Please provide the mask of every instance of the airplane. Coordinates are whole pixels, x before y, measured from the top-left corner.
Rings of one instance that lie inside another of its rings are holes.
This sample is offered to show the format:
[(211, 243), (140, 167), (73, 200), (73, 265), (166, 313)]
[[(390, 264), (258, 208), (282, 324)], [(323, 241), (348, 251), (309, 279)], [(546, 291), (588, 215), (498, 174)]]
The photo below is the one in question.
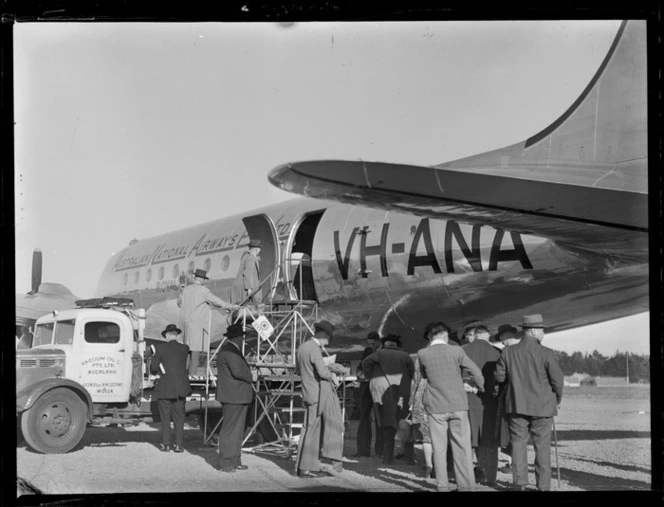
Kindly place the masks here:
[[(624, 21), (594, 77), (569, 109), (542, 131), (515, 145), (429, 167), (358, 161), (305, 161), (279, 165), (267, 175), (273, 185), (303, 197), (130, 243), (106, 262), (94, 296), (128, 297), (146, 310), (145, 337), (161, 341), (160, 332), (169, 323), (178, 321), (177, 295), (197, 267), (207, 270), (211, 292), (228, 301), (235, 274), (250, 237), (262, 240), (260, 276), (273, 275), (267, 298), (317, 300), (320, 317), (335, 325), (334, 350), (359, 351), (369, 330), (399, 334), (408, 353), (423, 347), (423, 330), (428, 322), (441, 320), (458, 330), (464, 322), (478, 317), (494, 328), (503, 323), (519, 323), (523, 314), (542, 313), (551, 333), (649, 311), (647, 148), (646, 22)], [(212, 344), (220, 340), (229, 319), (223, 312), (212, 312)], [(293, 263), (292, 258), (305, 256), (311, 263)]]

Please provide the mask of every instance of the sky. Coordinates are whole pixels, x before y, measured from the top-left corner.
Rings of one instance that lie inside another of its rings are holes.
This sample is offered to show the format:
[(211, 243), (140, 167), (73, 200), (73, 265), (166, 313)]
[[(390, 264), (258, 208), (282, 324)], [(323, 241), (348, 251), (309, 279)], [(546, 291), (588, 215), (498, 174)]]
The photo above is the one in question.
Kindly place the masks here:
[[(268, 184), (267, 172), (283, 162), (327, 158), (432, 165), (516, 143), (534, 134), (556, 119), (577, 97), (598, 68), (618, 29), (619, 21), (298, 23), (287, 25), (259, 23), (16, 23), (14, 29), (15, 121), (16, 291), (30, 291), (30, 264), (34, 247), (43, 250), (43, 282), (61, 282), (80, 297), (92, 297), (105, 261), (135, 238), (141, 239), (296, 197)], [(560, 350), (648, 353), (649, 313), (553, 335), (547, 345)]]

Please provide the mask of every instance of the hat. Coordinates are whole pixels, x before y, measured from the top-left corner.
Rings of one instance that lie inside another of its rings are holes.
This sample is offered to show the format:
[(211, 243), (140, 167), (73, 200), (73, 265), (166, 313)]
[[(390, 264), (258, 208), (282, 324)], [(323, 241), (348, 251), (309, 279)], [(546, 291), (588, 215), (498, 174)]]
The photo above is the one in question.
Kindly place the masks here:
[(165, 337), (166, 334), (170, 332), (175, 332), (179, 335), (183, 332), (174, 324), (168, 324), (166, 328), (161, 332), (162, 337)]
[(193, 274), (195, 278), (196, 277), (202, 278), (204, 279), (208, 279), (207, 275), (207, 271), (200, 269), (196, 269)]
[(535, 314), (523, 316), (523, 321), (521, 325), (522, 328), (544, 328), (546, 327), (543, 321), (541, 314)]
[(334, 333), (334, 329), (333, 325), (329, 322), (325, 320), (321, 320), (323, 321), (316, 322), (314, 325), (314, 331), (319, 330), (321, 330), (328, 334), (330, 340), (331, 338), (332, 340)]
[(245, 332), (243, 326), (241, 322), (238, 322), (233, 324), (229, 325), (226, 331), (223, 336), (227, 337), (229, 339), (241, 337), (245, 336)]
[(503, 333), (510, 332), (516, 335), (518, 331), (518, 329), (510, 324), (504, 324), (499, 326), (497, 331), (496, 334), (496, 338), (500, 340), (500, 337)]
[(381, 342), (383, 345), (388, 341), (395, 342), (398, 347), (401, 347), (402, 345), (401, 339), (400, 335), (393, 334), (389, 334), (381, 338)]
[(248, 246), (250, 248), (254, 248), (254, 247), (258, 248), (262, 248), (261, 241), (260, 239), (250, 239)]
[(475, 319), (471, 319), (473, 320), (467, 321), (464, 325), (464, 333), (469, 330), (467, 329), (475, 328), (479, 326), (482, 326), (487, 327), (485, 323), (483, 321)]
[(380, 340), (380, 335), (375, 331), (370, 331), (367, 336), (367, 340)]

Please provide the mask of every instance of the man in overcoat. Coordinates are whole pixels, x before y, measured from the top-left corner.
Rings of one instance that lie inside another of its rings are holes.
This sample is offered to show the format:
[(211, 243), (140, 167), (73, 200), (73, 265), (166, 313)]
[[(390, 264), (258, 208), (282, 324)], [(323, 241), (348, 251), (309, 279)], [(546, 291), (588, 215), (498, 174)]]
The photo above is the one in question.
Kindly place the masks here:
[(161, 333), (166, 339), (167, 343), (157, 345), (155, 353), (151, 359), (150, 370), (153, 374), (160, 374), (152, 395), (158, 400), (158, 406), (162, 427), (162, 442), (159, 447), (162, 452), (169, 452), (171, 445), (171, 433), (170, 425), (172, 420), (174, 425), (175, 441), (174, 452), (183, 452), (183, 438), (185, 414), (185, 398), (192, 393), (187, 373), (188, 346), (178, 342), (177, 338), (182, 332), (175, 324), (169, 324)]
[(238, 470), (247, 470), (247, 466), (241, 464), (241, 449), (246, 423), (248, 409), (252, 401), (254, 392), (252, 384), (255, 379), (247, 362), (241, 351), (242, 343), (245, 337), (245, 332), (241, 322), (229, 326), (225, 334), (226, 340), (219, 352), (217, 360), (217, 385), (216, 400), (222, 404), (223, 418), (219, 438), (220, 471), (232, 473)]
[[(343, 472), (343, 420), (339, 400), (335, 391), (336, 383), (335, 375), (325, 363), (322, 353), (324, 348), (333, 338), (333, 325), (323, 320), (314, 324), (314, 335), (299, 347), (296, 355), (298, 372), (301, 377), (303, 402), (307, 410), (303, 430), (299, 440), (297, 457), (295, 469), (298, 476), (304, 478), (317, 477), (320, 471), (333, 475)], [(321, 464), (320, 457), (331, 463)]]
[(237, 273), (231, 289), (231, 301), (236, 304), (249, 303), (259, 304), (263, 302), (259, 263), (260, 263), (261, 241), (258, 239), (250, 239), (247, 252), (243, 253)]
[(537, 489), (543, 491), (550, 490), (551, 472), (551, 460), (550, 451), (552, 422), (563, 396), (563, 374), (560, 368), (554, 351), (542, 345), (545, 326), (541, 314), (523, 316), (522, 326), (524, 335), (520, 343), (505, 348), (497, 364), (495, 375), (496, 382), (501, 383), (506, 382), (505, 403), (505, 411), (508, 415), (513, 465), (513, 482), (515, 490), (523, 490), (528, 482), (527, 449), (528, 437), (532, 437), (535, 453), (535, 472)]
[(496, 481), (498, 458), (498, 443), (495, 437), (497, 402), (494, 391), (494, 375), (497, 362), (500, 357), (500, 352), (489, 342), (490, 334), (488, 328), (482, 323), (475, 328), (474, 341), (462, 347), (467, 356), (479, 367), (485, 380), (484, 385), (484, 392), (478, 392), (471, 379), (464, 382), (468, 385), (467, 391), (469, 410), (469, 419), (471, 431), (471, 446), (476, 450), (477, 460), (477, 466), (476, 481), (494, 486)]
[(191, 352), (191, 359), (189, 367), (189, 375), (196, 376), (199, 366), (200, 352), (205, 351), (210, 339), (208, 325), (210, 308), (217, 308), (229, 311), (239, 309), (238, 305), (228, 303), (213, 294), (204, 284), (208, 279), (206, 270), (196, 269), (194, 273), (194, 281), (183, 289), (177, 300), (177, 304), (180, 308), (180, 324), (184, 330), (184, 339)]

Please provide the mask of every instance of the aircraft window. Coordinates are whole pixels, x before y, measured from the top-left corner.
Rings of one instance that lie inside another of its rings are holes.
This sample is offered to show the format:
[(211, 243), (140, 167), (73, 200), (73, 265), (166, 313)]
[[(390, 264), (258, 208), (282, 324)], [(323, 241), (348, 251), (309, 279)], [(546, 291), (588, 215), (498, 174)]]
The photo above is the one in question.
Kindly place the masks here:
[(85, 324), (84, 333), (85, 341), (89, 343), (98, 343), (107, 344), (118, 343), (120, 340), (120, 328), (118, 324), (107, 322), (90, 322)]
[(128, 273), (125, 273), (123, 277), (123, 285), (127, 285), (128, 281)]
[(193, 273), (195, 270), (195, 264), (193, 260), (189, 262), (188, 267), (188, 273), (193, 274)]
[(159, 268), (158, 277), (159, 281), (163, 280), (165, 272), (164, 266), (162, 266)]
[(54, 323), (47, 323), (43, 324), (36, 325), (35, 335), (33, 341), (33, 347), (44, 345), (50, 345), (53, 337)]
[(206, 258), (204, 262), (204, 270), (209, 273), (211, 266), (211, 260), (210, 258)]
[(56, 321), (55, 335), (54, 344), (72, 344), (74, 336), (75, 320), (71, 318), (71, 320)]
[(146, 273), (146, 282), (150, 282), (152, 275), (152, 269), (150, 268), (149, 267)]
[(134, 275), (134, 283), (137, 284), (139, 282), (140, 278), (140, 271), (136, 271)]
[(224, 272), (228, 270), (230, 262), (230, 257), (227, 255), (225, 255), (222, 260), (221, 267), (222, 271), (224, 271)]
[(174, 279), (178, 279), (179, 275), (179, 266), (180, 265), (176, 264), (173, 266), (172, 273), (172, 278)]

